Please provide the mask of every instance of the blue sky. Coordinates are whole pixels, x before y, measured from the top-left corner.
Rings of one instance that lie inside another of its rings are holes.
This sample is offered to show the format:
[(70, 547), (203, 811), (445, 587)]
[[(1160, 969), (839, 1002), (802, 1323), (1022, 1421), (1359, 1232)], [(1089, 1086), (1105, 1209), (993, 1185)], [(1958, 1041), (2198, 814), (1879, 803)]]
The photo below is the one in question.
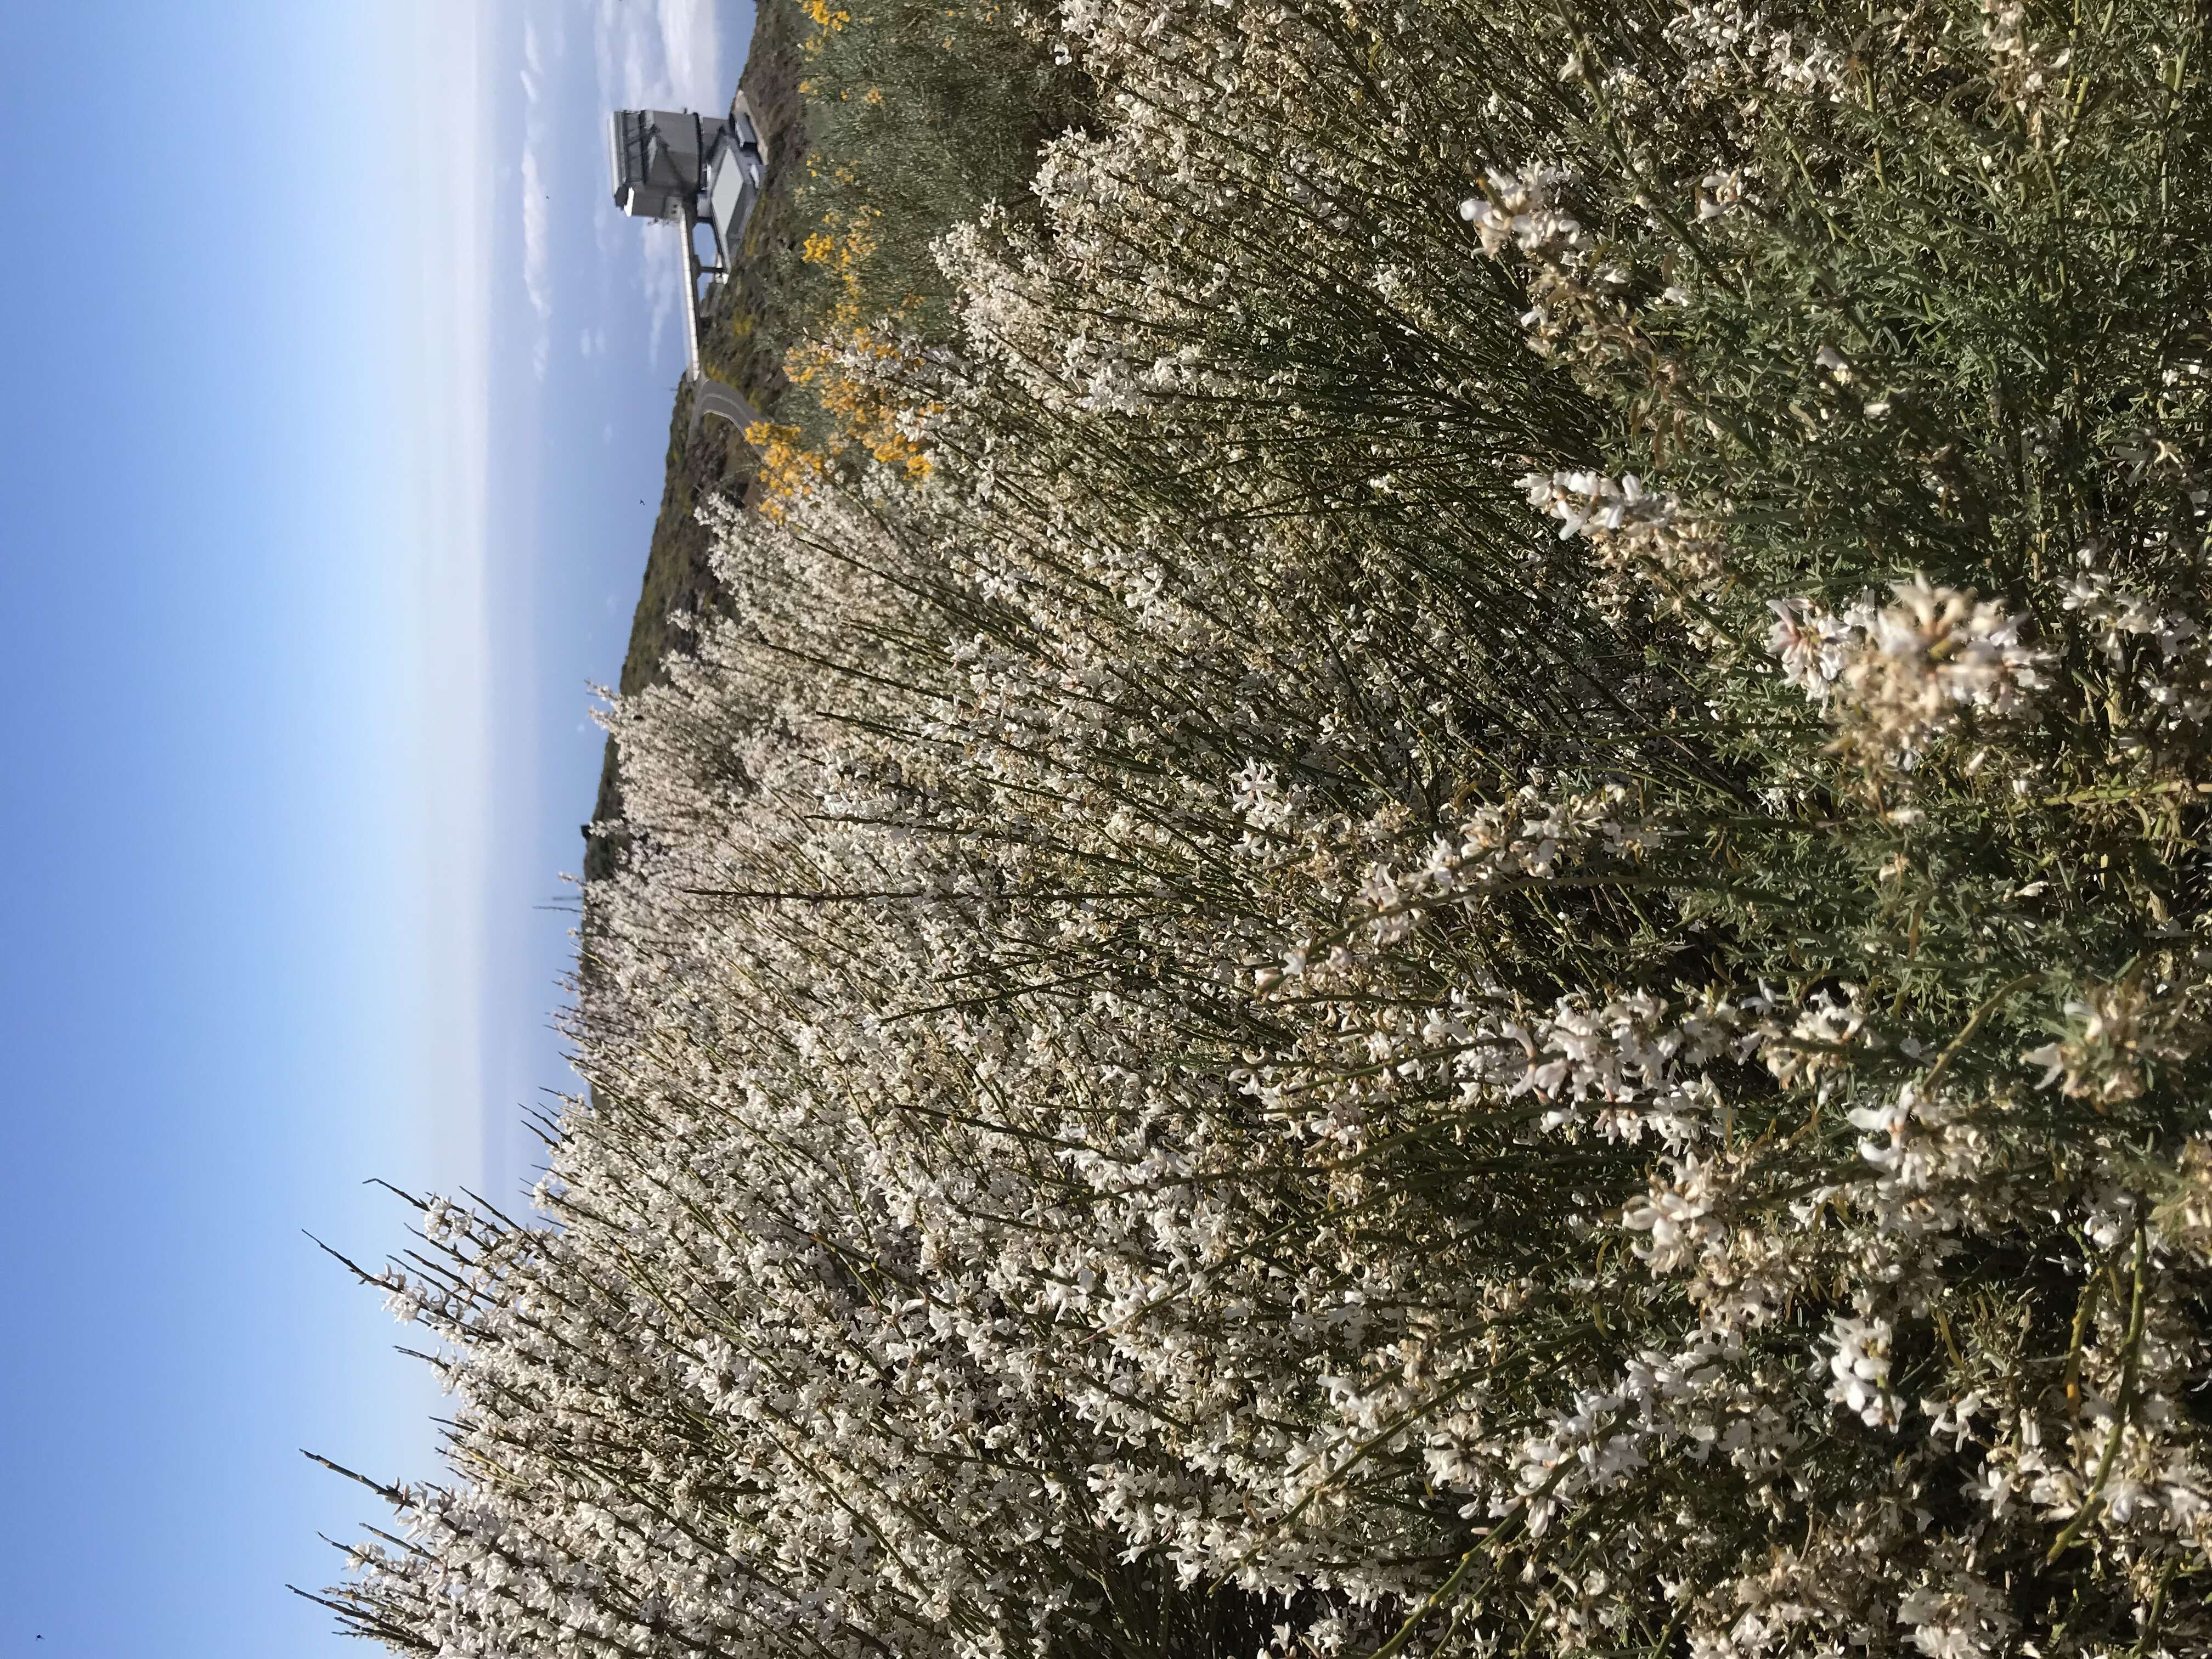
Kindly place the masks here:
[(619, 219), (606, 199), (599, 126), (606, 104), (726, 101), (750, 27), (744, 1), (115, 4), (0, 8), (0, 64), (13, 168), (1, 270), (9, 353), (0, 386), (0, 622), (13, 696), (0, 778), (12, 851), (0, 1005), (9, 1057), (0, 1252), (15, 1308), (0, 1356), (0, 1658), (349, 1653), (283, 1582), (323, 1583), (336, 1565), (314, 1534), (349, 1534), (370, 1505), (296, 1455), (305, 1444), (385, 1477), (428, 1474), (432, 1390), (391, 1348), (401, 1333), (312, 1249), (303, 1228), (369, 1258), (401, 1242), (404, 1215), (362, 1180), (513, 1195), (529, 1178), (520, 1108), (568, 1081), (550, 1025), (568, 949), (567, 904), (599, 758), (586, 688), (617, 675), (659, 485), (670, 395), (682, 365), (669, 233)]

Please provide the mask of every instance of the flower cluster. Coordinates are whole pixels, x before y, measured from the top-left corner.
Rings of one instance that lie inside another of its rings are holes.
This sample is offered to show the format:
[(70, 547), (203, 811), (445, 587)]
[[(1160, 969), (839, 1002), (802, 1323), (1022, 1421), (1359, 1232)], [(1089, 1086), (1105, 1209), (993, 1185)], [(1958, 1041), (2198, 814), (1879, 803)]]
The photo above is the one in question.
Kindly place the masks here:
[(1601, 607), (1617, 617), (1626, 610), (1631, 579), (1638, 579), (1664, 592), (1668, 603), (1679, 609), (1686, 596), (1707, 600), (1722, 585), (1727, 573), (1718, 538), (1681, 512), (1680, 501), (1671, 495), (1647, 490), (1634, 472), (1615, 479), (1583, 470), (1556, 470), (1548, 474), (1530, 472), (1517, 481), (1532, 508), (1559, 521), (1559, 539), (1583, 538), (1595, 548), (1604, 572), (1593, 586), (1593, 595)]
[(1908, 770), (1936, 739), (1954, 729), (1969, 711), (2002, 719), (2021, 714), (2047, 681), (2048, 654), (2020, 641), (2021, 623), (1998, 604), (1917, 578), (1893, 585), (1893, 603), (1880, 606), (1864, 599), (1840, 613), (1825, 612), (1798, 600), (1776, 601), (1769, 642), (1787, 678), (1817, 704), (1833, 707), (1840, 745)]

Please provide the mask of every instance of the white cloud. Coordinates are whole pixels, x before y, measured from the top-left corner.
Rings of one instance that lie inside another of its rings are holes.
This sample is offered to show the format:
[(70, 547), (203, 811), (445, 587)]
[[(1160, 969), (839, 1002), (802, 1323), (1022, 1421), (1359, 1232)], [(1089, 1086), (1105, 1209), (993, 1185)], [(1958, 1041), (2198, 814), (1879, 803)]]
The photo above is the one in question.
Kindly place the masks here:
[(663, 342), (682, 307), (682, 284), (690, 279), (690, 268), (683, 255), (681, 237), (673, 226), (656, 227), (650, 240), (641, 282), (649, 304), (648, 361), (659, 362)]
[(554, 306), (550, 263), (550, 201), (536, 144), (540, 136), (534, 132), (526, 141), (521, 166), (523, 279), (527, 299), (538, 321), (533, 345), (533, 365), (538, 380), (544, 379), (550, 349), (550, 326)]
[(408, 354), (394, 367), (407, 410), (398, 547), (410, 600), (412, 659), (393, 665), (393, 694), (413, 739), (408, 922), (416, 956), (410, 1034), (423, 1121), (443, 1153), (437, 1181), (445, 1185), (482, 1183), (490, 1067), (483, 1001), (495, 955), (488, 907), (496, 797), (490, 592), (490, 447), (495, 301), (502, 283), (495, 259), (494, 214), (505, 209), (491, 78), (512, 65), (494, 61), (482, 22), (457, 28), (443, 0), (404, 0), (387, 14), (410, 76), (407, 106), (393, 134), (411, 196), (404, 235)]
[(719, 21), (710, 0), (661, 0), (658, 9), (658, 24), (668, 76), (682, 106), (716, 112), (729, 100), (730, 90), (723, 86)]
[(540, 155), (549, 138), (548, 125), (540, 89), (544, 77), (544, 55), (535, 24), (526, 21), (523, 31), (521, 83), (525, 93), (524, 140), (520, 167), (520, 190), (524, 288), (537, 323), (532, 342), (532, 367), (538, 380), (544, 380), (550, 356), (550, 325), (554, 304), (550, 251), (550, 193)]

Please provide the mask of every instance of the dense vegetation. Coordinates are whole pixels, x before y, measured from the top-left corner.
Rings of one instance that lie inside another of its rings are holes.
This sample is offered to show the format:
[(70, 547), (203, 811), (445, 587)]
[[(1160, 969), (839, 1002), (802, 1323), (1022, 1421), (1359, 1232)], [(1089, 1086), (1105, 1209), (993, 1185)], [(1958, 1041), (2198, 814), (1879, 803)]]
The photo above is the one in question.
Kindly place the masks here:
[[(901, 339), (954, 340), (950, 287), (932, 252), (938, 235), (989, 207), (1034, 213), (1028, 185), (1042, 143), (1079, 116), (1085, 84), (1078, 70), (1057, 62), (1043, 20), (1018, 9), (951, 10), (898, 0), (862, 17), (781, 0), (765, 0), (757, 9), (742, 87), (766, 137), (769, 174), (726, 281), (710, 286), (702, 305), (702, 356), (708, 375), (738, 388), (778, 423), (757, 446), (721, 422), (694, 422), (688, 393), (680, 392), (672, 415), (664, 489), (618, 689), (627, 697), (664, 678), (667, 662), (691, 652), (699, 624), (720, 602), (702, 504), (757, 495), (764, 449), (774, 483), (810, 476), (830, 458), (866, 442), (878, 403), (838, 370), (834, 354), (866, 339), (876, 319), (895, 317)], [(584, 860), (587, 878), (606, 875), (626, 843), (617, 744), (611, 738)]]
[[(1617, 4), (1602, 9), (1073, 0), (1049, 18), (1004, 14), (1006, 99), (1051, 114), (1025, 199), (950, 183), (943, 234), (891, 227), (824, 268), (830, 297), (791, 359), (821, 418), (777, 439), (762, 512), (713, 514), (722, 605), (690, 657), (617, 710), (629, 848), (588, 890), (575, 1041), (588, 1091), (557, 1123), (539, 1218), (428, 1202), (422, 1249), (376, 1278), (434, 1340), (455, 1396), (447, 1481), (403, 1487), (330, 1601), (357, 1632), (437, 1655), (1891, 1654), (2212, 1653), (2212, 938), (2203, 850), (2212, 783), (2212, 252), (2203, 13), (2179, 4)], [(821, 9), (817, 62), (836, 61), (874, 21)], [(929, 79), (917, 40), (885, 28), (866, 50)]]

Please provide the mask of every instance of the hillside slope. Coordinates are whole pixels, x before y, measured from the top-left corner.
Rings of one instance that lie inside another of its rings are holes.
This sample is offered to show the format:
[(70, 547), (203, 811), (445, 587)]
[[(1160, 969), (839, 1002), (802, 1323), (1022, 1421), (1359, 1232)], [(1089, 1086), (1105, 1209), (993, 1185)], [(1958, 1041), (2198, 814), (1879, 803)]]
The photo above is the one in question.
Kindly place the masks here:
[[(800, 89), (802, 60), (795, 10), (782, 0), (762, 0), (740, 86), (763, 131), (769, 157), (768, 178), (732, 278), (708, 295), (702, 308), (702, 356), (709, 374), (742, 391), (756, 407), (772, 416), (786, 386), (782, 359), (789, 329), (781, 301), (782, 276), (796, 256), (801, 233), (794, 199), (807, 149)], [(726, 422), (708, 419), (692, 429), (690, 387), (679, 388), (671, 415), (663, 492), (650, 543), (617, 690), (627, 696), (665, 678), (669, 655), (688, 650), (694, 636), (684, 621), (712, 612), (719, 595), (708, 556), (709, 537), (696, 518), (701, 501), (715, 495), (743, 500), (753, 484), (755, 456), (743, 437)], [(608, 738), (591, 822), (583, 825), (586, 879), (608, 874), (620, 852), (623, 814), (617, 742)]]

